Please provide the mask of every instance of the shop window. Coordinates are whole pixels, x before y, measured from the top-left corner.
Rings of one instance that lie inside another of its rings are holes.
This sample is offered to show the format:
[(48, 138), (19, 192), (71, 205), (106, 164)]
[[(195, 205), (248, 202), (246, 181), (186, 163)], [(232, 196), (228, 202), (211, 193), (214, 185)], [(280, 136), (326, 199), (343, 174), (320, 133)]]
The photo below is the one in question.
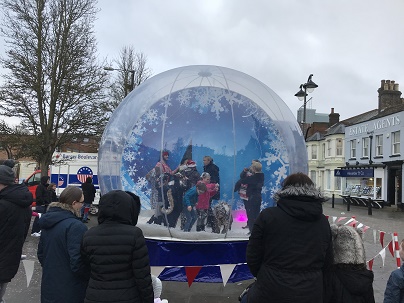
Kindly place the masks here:
[(375, 137), (376, 149), (376, 156), (382, 156), (383, 154), (383, 135), (378, 135)]
[(368, 158), (369, 156), (369, 140), (371, 140), (367, 137), (362, 139), (362, 157), (364, 157)]
[(382, 179), (380, 178), (376, 178), (376, 186), (375, 191), (376, 199), (380, 199), (381, 197), (381, 193)]
[(354, 139), (355, 140), (351, 140), (350, 143), (350, 158), (352, 159), (356, 158), (356, 140)]
[(396, 131), (398, 132), (392, 132), (391, 136), (392, 148), (392, 153), (393, 155), (400, 154), (400, 131)]
[(339, 137), (336, 141), (336, 156), (342, 156), (343, 154), (343, 140), (340, 138)]
[(317, 147), (316, 145), (312, 145), (311, 148), (311, 159), (313, 160), (317, 160)]

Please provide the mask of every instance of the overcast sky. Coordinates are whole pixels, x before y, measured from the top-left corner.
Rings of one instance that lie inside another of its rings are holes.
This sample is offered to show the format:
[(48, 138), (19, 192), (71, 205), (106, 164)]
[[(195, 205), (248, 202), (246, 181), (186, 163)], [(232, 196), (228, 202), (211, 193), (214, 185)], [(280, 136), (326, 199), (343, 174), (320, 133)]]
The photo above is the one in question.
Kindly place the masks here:
[(99, 14), (94, 28), (101, 62), (106, 57), (110, 60), (117, 59), (122, 46), (131, 46), (148, 56), (148, 64), (154, 75), (178, 67), (190, 65), (216, 65), (231, 68), (248, 74), (264, 83), (277, 93), (289, 107), (294, 115), (302, 104), (294, 95), (299, 89), (299, 85), (306, 82), (309, 74), (314, 74), (313, 79), (319, 86), (308, 98), (313, 97), (308, 106), (316, 109), (318, 113), (330, 113), (332, 107), (339, 113), (342, 120), (376, 108), (378, 103), (377, 90), (382, 79), (395, 81), (401, 85), (400, 90), (404, 91), (404, 21), (404, 0), (368, 0), (364, 1), (346, 0), (333, 1), (329, 0), (256, 0), (252, 1), (242, 0), (98, 0)]
[(294, 95), (299, 90), (299, 85), (306, 82), (310, 73), (314, 74), (313, 79), (319, 86), (309, 97), (313, 97), (311, 106), (319, 113), (329, 113), (332, 107), (340, 114), (341, 120), (377, 108), (378, 90), (381, 79), (394, 80), (401, 85), (400, 90), (404, 90), (404, 21), (404, 0), (369, 0), (365, 1), (339, 0), (281, 0), (277, 1), (263, 0), (174, 0), (168, 1), (140, 0), (98, 0), (99, 13), (95, 28), (100, 57), (117, 58), (121, 47), (131, 45), (148, 56), (148, 64), (155, 74), (181, 66), (205, 64), (223, 66), (244, 72), (263, 82), (277, 93), (289, 107), (294, 115), (303, 102), (298, 100)]

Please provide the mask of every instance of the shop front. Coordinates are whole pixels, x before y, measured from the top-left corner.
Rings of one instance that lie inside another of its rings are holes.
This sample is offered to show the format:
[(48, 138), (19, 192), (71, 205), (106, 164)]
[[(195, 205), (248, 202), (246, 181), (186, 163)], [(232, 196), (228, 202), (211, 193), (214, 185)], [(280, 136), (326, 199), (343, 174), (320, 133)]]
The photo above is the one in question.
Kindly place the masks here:
[(342, 190), (342, 194), (341, 196), (347, 203), (349, 198), (351, 203), (363, 206), (367, 206), (367, 200), (370, 198), (378, 208), (382, 207), (386, 204), (386, 200), (384, 196), (385, 190), (383, 185), (384, 179), (384, 169), (385, 165), (381, 164), (374, 164), (370, 165), (360, 165), (340, 167), (340, 168), (334, 170), (334, 176), (337, 178), (341, 178)]

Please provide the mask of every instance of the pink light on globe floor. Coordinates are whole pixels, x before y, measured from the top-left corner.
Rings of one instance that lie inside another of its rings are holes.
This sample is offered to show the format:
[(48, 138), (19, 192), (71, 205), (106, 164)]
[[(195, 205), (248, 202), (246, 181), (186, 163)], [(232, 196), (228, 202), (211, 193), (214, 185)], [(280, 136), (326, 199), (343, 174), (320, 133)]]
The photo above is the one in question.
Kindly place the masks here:
[(246, 214), (245, 210), (238, 210), (234, 211), (233, 215), (233, 219), (236, 221), (241, 222), (246, 222), (248, 220)]

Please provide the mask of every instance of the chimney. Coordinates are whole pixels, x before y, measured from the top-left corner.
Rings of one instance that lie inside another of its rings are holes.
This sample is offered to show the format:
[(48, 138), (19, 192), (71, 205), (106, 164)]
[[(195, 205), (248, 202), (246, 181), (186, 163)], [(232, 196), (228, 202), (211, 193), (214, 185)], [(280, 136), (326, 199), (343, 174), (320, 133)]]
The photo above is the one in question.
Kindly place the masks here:
[(331, 108), (331, 113), (329, 115), (329, 122), (328, 127), (329, 127), (337, 123), (339, 123), (340, 114), (336, 113), (334, 113), (334, 108)]
[(379, 113), (386, 109), (387, 108), (396, 106), (402, 104), (401, 94), (402, 94), (399, 90), (399, 85), (397, 82), (396, 84), (394, 80), (381, 80), (381, 86), (378, 90), (379, 95), (378, 98), (378, 111)]

